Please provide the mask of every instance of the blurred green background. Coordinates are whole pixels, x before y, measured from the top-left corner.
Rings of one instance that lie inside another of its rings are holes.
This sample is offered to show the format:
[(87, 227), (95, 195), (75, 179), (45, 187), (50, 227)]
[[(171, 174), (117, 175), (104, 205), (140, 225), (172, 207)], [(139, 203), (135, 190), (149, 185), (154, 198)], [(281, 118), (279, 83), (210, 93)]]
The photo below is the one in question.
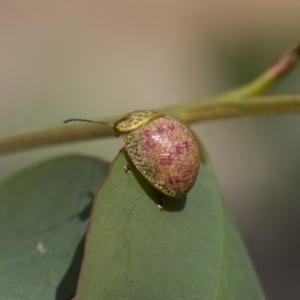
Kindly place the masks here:
[[(153, 109), (214, 95), (235, 87), (252, 79), (267, 67), (279, 54), (299, 39), (300, 20), (299, 16), (300, 0), (208, 1), (191, 0), (181, 1), (168, 0), (142, 1), (31, 1), (0, 1), (0, 136), (60, 125), (64, 119), (76, 117), (93, 119), (125, 113), (136, 109), (149, 108)], [(300, 293), (300, 219), (300, 155), (300, 116), (239, 119), (205, 123), (192, 126), (203, 141), (210, 155), (225, 199), (239, 228), (267, 295), (269, 299), (300, 299)], [(0, 157), (0, 180), (36, 162), (65, 153), (83, 153), (111, 160), (122, 146), (122, 138), (102, 140), (41, 149)], [(300, 66), (271, 93), (291, 93), (300, 91)]]

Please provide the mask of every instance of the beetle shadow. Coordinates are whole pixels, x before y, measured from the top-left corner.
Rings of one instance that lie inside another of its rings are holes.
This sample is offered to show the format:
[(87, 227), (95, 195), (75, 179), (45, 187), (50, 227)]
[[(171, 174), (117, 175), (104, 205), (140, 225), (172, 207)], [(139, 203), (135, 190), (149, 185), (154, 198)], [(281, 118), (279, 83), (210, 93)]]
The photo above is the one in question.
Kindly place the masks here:
[[(86, 234), (84, 234), (77, 247), (71, 262), (69, 266), (59, 284), (56, 290), (55, 300), (62, 300), (71, 299), (74, 297), (78, 282), (81, 267), (84, 253), (84, 249), (85, 241)], [(76, 217), (83, 222), (89, 219), (93, 203), (93, 200), (95, 196), (93, 192), (88, 192), (86, 197), (90, 198), (90, 203), (88, 203)]]
[(71, 262), (66, 272), (58, 286), (56, 290), (55, 299), (56, 300), (62, 300), (71, 299), (74, 297), (77, 287), (80, 271), (84, 253), (85, 235), (84, 236), (79, 243), (76, 249), (75, 253)]
[[(171, 212), (175, 212), (182, 211), (184, 208), (186, 204), (186, 195), (180, 198), (172, 198), (165, 195), (161, 194), (144, 178), (137, 169), (133, 166), (130, 174), (126, 174), (129, 175), (127, 176), (134, 175), (136, 179), (145, 192), (152, 200), (155, 204), (157, 207), (160, 201), (161, 202), (164, 210), (167, 211)], [(133, 165), (132, 161), (131, 160), (126, 151), (124, 151), (124, 153), (126, 160), (128, 164)]]

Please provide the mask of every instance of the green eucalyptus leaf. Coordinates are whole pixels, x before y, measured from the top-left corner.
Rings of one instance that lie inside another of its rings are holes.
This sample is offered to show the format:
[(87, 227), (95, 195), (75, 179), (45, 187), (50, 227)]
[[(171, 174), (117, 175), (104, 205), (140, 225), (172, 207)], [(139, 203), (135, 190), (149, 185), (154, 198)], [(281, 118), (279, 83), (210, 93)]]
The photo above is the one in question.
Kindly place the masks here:
[(205, 300), (212, 299), (233, 300), (264, 299), (263, 293), (246, 251), (221, 196), (211, 167), (208, 162), (201, 165), (199, 176), (195, 186), (184, 198), (175, 200), (163, 197), (164, 212), (157, 208), (157, 193), (134, 168), (132, 174), (126, 174), (123, 169), (123, 165), (128, 163), (128, 158), (124, 153), (120, 153), (112, 165), (107, 178), (99, 192), (93, 207), (85, 250), (85, 255), (76, 300), (142, 299), (147, 300), (198, 299)]
[(79, 156), (68, 156), (47, 161), (24, 171), (0, 184), (0, 236), (1, 240), (0, 249), (0, 299), (7, 300), (65, 300), (75, 293), (83, 252), (84, 239), (93, 198), (108, 169), (108, 164), (98, 159)]

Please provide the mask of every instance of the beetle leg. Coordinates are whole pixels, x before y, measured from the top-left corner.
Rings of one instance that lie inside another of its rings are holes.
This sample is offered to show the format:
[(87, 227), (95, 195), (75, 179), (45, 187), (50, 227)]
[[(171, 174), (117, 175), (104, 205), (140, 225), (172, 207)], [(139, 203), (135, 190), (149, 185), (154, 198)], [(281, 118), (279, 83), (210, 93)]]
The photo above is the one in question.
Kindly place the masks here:
[(161, 197), (163, 196), (160, 194), (158, 194), (158, 207), (160, 211), (163, 211), (164, 209)]
[(125, 147), (124, 147), (120, 149), (119, 152), (119, 153), (124, 152), (126, 151)]
[[(133, 169), (134, 165), (131, 163), (127, 164), (126, 165), (125, 163), (124, 168), (127, 174), (131, 173), (131, 170)], [(121, 150), (120, 148), (119, 153), (124, 152), (126, 151), (125, 147), (121, 148)]]
[(129, 164), (125, 164), (124, 167), (124, 168), (127, 174), (128, 172), (128, 174), (131, 173), (132, 168), (133, 170), (133, 166), (130, 162)]

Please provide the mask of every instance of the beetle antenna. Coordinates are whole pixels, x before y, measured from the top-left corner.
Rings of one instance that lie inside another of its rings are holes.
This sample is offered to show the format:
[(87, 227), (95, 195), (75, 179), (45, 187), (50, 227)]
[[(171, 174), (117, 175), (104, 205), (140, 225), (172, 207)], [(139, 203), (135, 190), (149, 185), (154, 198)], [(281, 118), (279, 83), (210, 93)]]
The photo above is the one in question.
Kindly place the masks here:
[(99, 124), (106, 125), (113, 127), (115, 125), (111, 123), (97, 121), (85, 119), (74, 118), (72, 119), (68, 119), (63, 122), (63, 123), (74, 122), (84, 122), (95, 123)]

